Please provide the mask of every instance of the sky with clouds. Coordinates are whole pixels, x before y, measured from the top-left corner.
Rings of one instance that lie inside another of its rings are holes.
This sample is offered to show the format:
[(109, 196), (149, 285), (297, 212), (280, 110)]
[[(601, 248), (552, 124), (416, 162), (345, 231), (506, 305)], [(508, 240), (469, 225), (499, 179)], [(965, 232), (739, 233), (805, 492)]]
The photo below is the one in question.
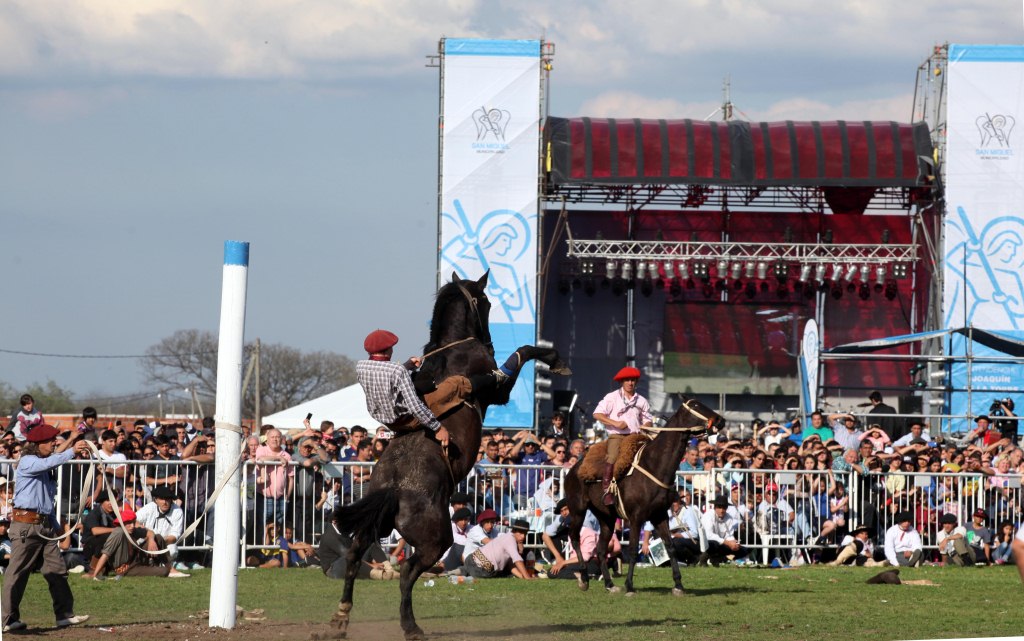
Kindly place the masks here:
[[(1022, 36), (1022, 6), (1014, 0), (914, 3), (868, 0), (835, 3), (806, 0), (700, 0), (605, 2), (347, 0), (146, 0), (8, 0), (0, 6), (0, 231), (5, 249), (0, 349), (65, 354), (137, 354), (179, 328), (217, 330), (223, 240), (252, 242), (246, 337), (358, 357), (363, 335), (381, 325), (403, 336), (397, 352), (411, 356), (425, 342), (436, 269), (438, 73), (424, 64), (441, 37), (543, 38), (556, 44), (550, 112), (555, 115), (705, 118), (721, 103), (723, 78), (729, 77), (735, 106), (749, 119), (910, 119), (916, 69), (940, 43), (1018, 44)], [(17, 387), (50, 378), (78, 393), (126, 393), (146, 388), (133, 360), (79, 360), (0, 355), (0, 379)]]

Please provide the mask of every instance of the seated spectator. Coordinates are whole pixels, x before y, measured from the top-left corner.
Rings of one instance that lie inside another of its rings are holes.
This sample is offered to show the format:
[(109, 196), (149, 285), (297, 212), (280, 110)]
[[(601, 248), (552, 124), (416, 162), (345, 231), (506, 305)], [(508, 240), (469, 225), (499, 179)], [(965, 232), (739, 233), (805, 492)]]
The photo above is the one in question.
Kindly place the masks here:
[(264, 542), (264, 547), (249, 552), (246, 558), (246, 567), (271, 568), (286, 568), (288, 563), (287, 552), (280, 547), (280, 541), (277, 535), (277, 525), (273, 520), (265, 525)]
[(699, 558), (698, 565), (706, 566), (709, 560), (713, 565), (718, 566), (727, 555), (732, 555), (736, 558), (742, 558), (748, 554), (748, 550), (742, 547), (736, 537), (738, 528), (738, 522), (736, 518), (728, 513), (729, 503), (725, 496), (719, 495), (714, 500), (712, 509), (703, 515), (701, 524), (707, 541), (707, 549)]
[(873, 557), (873, 546), (870, 539), (870, 530), (867, 526), (861, 525), (845, 536), (839, 546), (836, 559), (828, 564), (829, 566), (850, 565), (865, 566)]
[[(669, 508), (669, 519), (668, 524), (671, 534), (671, 551), (679, 561), (694, 565), (701, 555), (700, 542), (701, 512), (692, 504), (690, 492), (685, 489), (681, 489)], [(740, 490), (737, 485), (734, 490)]]
[(453, 543), (442, 558), (440, 562), (445, 572), (453, 572), (460, 569), (463, 565), (463, 552), (468, 541), (467, 535), (472, 517), (472, 512), (466, 507), (461, 507), (451, 516), (451, 524), (453, 536)]
[[(352, 543), (352, 539), (338, 530), (336, 521), (333, 516), (328, 520), (323, 534), (321, 538), (318, 553), (320, 566), (326, 576), (332, 579), (344, 579), (347, 568), (347, 556)], [(388, 556), (378, 543), (374, 542), (368, 548), (362, 558), (360, 567), (356, 578), (385, 580), (397, 578), (398, 574), (388, 560)]]
[(568, 499), (562, 498), (556, 505), (556, 519), (547, 526), (542, 534), (542, 542), (553, 560), (552, 565), (565, 564), (565, 559), (562, 553), (568, 546), (568, 538), (570, 519), (570, 510), (568, 506)]
[[(101, 496), (101, 502), (90, 510), (83, 520), (81, 541), (83, 550), (83, 555), (90, 563), (101, 555), (103, 546), (110, 534), (114, 530), (117, 516), (114, 510), (114, 505), (109, 499), (109, 497), (105, 491)], [(121, 499), (116, 488), (113, 492), (115, 499)], [(126, 504), (125, 507), (134, 507)]]
[(5, 573), (10, 561), (11, 555), (11, 542), (8, 533), (10, 525), (10, 520), (6, 518), (0, 518), (0, 574)]
[(148, 549), (154, 543), (152, 532), (136, 526), (136, 515), (133, 510), (127, 508), (122, 510), (118, 520), (124, 527), (117, 527), (107, 539), (94, 569), (88, 576), (95, 580), (101, 580), (109, 566), (116, 576), (159, 576), (177, 578), (183, 578), (191, 576), (173, 569), (170, 560), (161, 565), (147, 565), (144, 561), (145, 554), (138, 548)]
[(1012, 543), (1014, 538), (1015, 530), (1013, 523), (1010, 521), (1003, 521), (999, 526), (995, 541), (996, 545), (996, 550), (994, 554), (994, 564), (1001, 565), (1012, 561)]
[(488, 509), (481, 511), (477, 516), (477, 525), (470, 529), (467, 533), (467, 540), (463, 554), (463, 562), (477, 549), (485, 545), (500, 533), (496, 526), (498, 515), (494, 510)]
[(971, 521), (964, 524), (965, 535), (971, 554), (972, 560), (976, 563), (992, 564), (992, 557), (991, 542), (993, 538), (993, 534), (987, 526), (988, 516), (984, 509), (979, 508), (974, 511)]
[[(592, 522), (586, 518), (580, 533), (580, 545), (582, 557), (587, 566), (587, 574), (595, 576), (600, 573), (600, 564), (596, 555), (596, 551), (600, 534), (599, 530), (600, 526), (595, 518)], [(549, 578), (566, 579), (576, 578), (576, 574), (582, 570), (583, 565), (570, 546), (567, 556), (563, 560), (552, 565), (548, 573)], [(621, 557), (622, 553), (621, 541), (614, 534), (610, 537), (606, 551), (606, 555), (609, 562), (617, 557)]]
[(950, 565), (963, 566), (967, 564), (973, 565), (974, 560), (966, 542), (966, 532), (965, 528), (957, 526), (958, 520), (954, 513), (944, 513), (939, 520), (940, 526), (936, 540), (942, 565)]
[(468, 555), (465, 566), (466, 574), (478, 579), (499, 577), (511, 575), (521, 579), (536, 579), (534, 570), (527, 568), (521, 555), (530, 524), (524, 520), (517, 519), (512, 522), (512, 532), (498, 535), (486, 544)]
[(912, 523), (912, 514), (908, 511), (903, 511), (895, 514), (895, 524), (886, 531), (884, 546), (885, 558), (891, 566), (906, 566), (913, 567), (921, 564), (923, 553), (923, 549), (920, 535)]
[(311, 545), (302, 541), (296, 540), (292, 526), (285, 526), (284, 530), (284, 534), (279, 541), (279, 545), (287, 556), (287, 567), (305, 568), (319, 561), (317, 557), (316, 549)]
[(138, 526), (152, 532), (153, 536), (147, 543), (149, 551), (167, 550), (167, 558), (172, 562), (176, 561), (178, 555), (177, 542), (183, 531), (184, 517), (182, 509), (174, 503), (176, 492), (171, 486), (159, 485), (152, 490), (153, 500), (142, 507), (137, 513)]

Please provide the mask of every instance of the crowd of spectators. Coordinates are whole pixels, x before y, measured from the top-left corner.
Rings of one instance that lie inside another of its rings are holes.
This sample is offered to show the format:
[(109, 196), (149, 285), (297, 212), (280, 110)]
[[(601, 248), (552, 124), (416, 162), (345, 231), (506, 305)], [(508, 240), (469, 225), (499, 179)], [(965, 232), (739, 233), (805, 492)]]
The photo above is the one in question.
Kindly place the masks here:
[[(973, 430), (958, 438), (941, 438), (920, 420), (901, 422), (879, 413), (868, 414), (866, 426), (854, 414), (814, 412), (808, 424), (755, 421), (751, 427), (693, 439), (680, 459), (677, 500), (668, 511), (674, 540), (664, 543), (684, 563), (752, 562), (766, 546), (773, 562), (875, 562), (1004, 563), (1011, 560), (1010, 544), (1022, 520), (1020, 480), (1024, 474), (1024, 453), (1004, 426), (978, 416)], [(86, 408), (74, 429), (86, 432), (98, 449), (97, 481), (85, 488), (86, 464), (61, 469), (61, 514), (70, 522), (83, 508), (87, 516), (70, 542), (69, 558), (85, 566), (103, 556), (105, 542), (96, 539), (122, 529), (104, 488), (110, 487), (123, 509), (131, 510), (135, 529), (150, 533), (142, 545), (169, 549), (163, 563), (174, 572), (207, 566), (214, 514), (206, 504), (215, 484), (213, 422), (162, 424), (141, 419), (100, 428), (95, 410)], [(246, 563), (258, 567), (301, 567), (317, 564), (317, 550), (335, 505), (361, 498), (392, 435), (386, 428), (343, 427), (323, 420), (317, 429), (307, 420), (303, 429), (288, 432), (266, 425), (244, 436)], [(471, 543), (475, 529), (486, 526), (524, 535), (518, 545), (542, 547), (556, 574), (572, 563), (564, 539), (565, 523), (559, 507), (561, 477), (586, 453), (589, 443), (571, 433), (564, 415), (556, 414), (542, 432), (485, 430), (476, 467), (458, 489), (468, 497), (460, 520), (453, 523), (453, 533)], [(43, 420), (29, 398), (0, 439), (0, 565), (4, 554), (4, 522), (10, 514), (12, 467), (18, 460), (22, 431)], [(915, 532), (920, 551), (889, 548), (890, 535), (906, 541)], [(654, 560), (649, 523), (642, 536), (642, 560)], [(205, 513), (204, 525), (182, 539), (182, 529)], [(466, 566), (451, 556), (446, 571)], [(400, 560), (404, 552), (400, 540), (391, 560)]]

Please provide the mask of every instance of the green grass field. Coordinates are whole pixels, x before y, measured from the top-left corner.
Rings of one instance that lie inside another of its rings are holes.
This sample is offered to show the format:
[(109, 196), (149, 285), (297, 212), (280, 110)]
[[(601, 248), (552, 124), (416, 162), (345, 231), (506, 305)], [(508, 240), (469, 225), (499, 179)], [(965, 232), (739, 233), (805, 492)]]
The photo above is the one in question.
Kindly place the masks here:
[[(689, 594), (680, 598), (671, 596), (669, 569), (638, 569), (636, 597), (607, 593), (595, 582), (585, 594), (571, 581), (542, 581), (490, 580), (457, 587), (440, 578), (433, 587), (417, 586), (414, 597), (418, 621), (431, 638), (568, 639), (575, 641), (691, 639), (699, 640), (792, 639), (830, 638), (879, 640), (1020, 635), (1024, 629), (1024, 591), (1014, 566), (985, 568), (924, 568), (901, 571), (903, 579), (929, 579), (935, 586), (864, 584), (879, 569), (810, 567), (782, 570), (728, 567), (684, 569), (683, 580)], [(144, 578), (94, 582), (72, 577), (78, 612), (91, 614), (90, 628), (134, 623), (183, 621), (208, 607), (210, 571), (201, 571), (186, 580)], [(264, 608), (267, 621), (261, 625), (326, 623), (335, 609), (342, 583), (326, 579), (318, 570), (246, 570), (240, 572), (238, 602), (245, 609)], [(351, 637), (401, 638), (397, 622), (398, 582), (360, 581), (357, 585)], [(40, 576), (32, 576), (21, 615), (31, 625), (52, 625), (48, 594)], [(121, 628), (115, 638), (130, 638), (130, 628)], [(81, 629), (79, 638), (101, 638)], [(258, 630), (247, 638), (266, 638)], [(360, 626), (376, 633), (359, 635)]]

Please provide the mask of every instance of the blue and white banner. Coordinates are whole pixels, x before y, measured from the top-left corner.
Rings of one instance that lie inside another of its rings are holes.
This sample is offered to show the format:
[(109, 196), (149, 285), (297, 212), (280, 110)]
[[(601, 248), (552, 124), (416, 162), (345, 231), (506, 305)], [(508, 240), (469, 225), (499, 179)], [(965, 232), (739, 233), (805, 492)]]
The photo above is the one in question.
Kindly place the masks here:
[[(1024, 123), (1024, 46), (949, 45), (947, 110), (946, 203), (943, 310), (945, 328), (974, 327), (996, 331), (1014, 338), (1024, 338), (1024, 128), (1018, 130), (1017, 123)], [(954, 392), (950, 400), (950, 414), (985, 414), (993, 398), (1008, 395), (994, 390), (1024, 389), (1024, 365), (973, 363), (970, 372), (971, 400), (966, 392)], [(960, 363), (952, 367), (951, 383), (954, 389), (968, 388), (967, 364)], [(951, 353), (962, 356), (969, 347), (963, 334), (952, 335)], [(975, 357), (1001, 354), (975, 342), (970, 348)], [(963, 420), (951, 423), (954, 430), (971, 427)]]
[[(492, 304), (489, 324), (498, 363), (519, 346), (536, 342), (538, 189), (540, 130), (541, 42), (537, 40), (502, 40), (446, 39), (443, 46), (442, 71), (443, 76), (440, 241), (438, 285), (449, 279), (453, 271), (474, 281), (489, 269), (488, 294)], [(531, 364), (522, 370), (509, 405), (489, 408), (485, 425), (493, 427), (532, 427), (534, 423), (534, 372)]]

